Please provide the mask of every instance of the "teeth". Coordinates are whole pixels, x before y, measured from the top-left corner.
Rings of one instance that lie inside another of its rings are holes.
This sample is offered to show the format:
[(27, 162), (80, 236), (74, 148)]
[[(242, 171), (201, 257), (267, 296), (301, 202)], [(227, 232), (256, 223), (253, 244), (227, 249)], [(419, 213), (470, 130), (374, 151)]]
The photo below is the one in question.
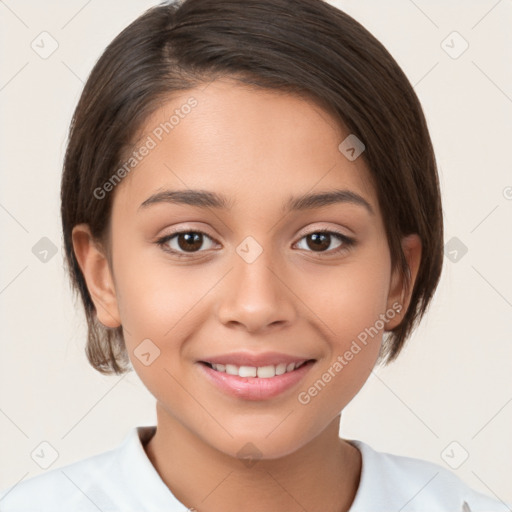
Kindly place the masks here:
[(242, 377), (256, 377), (257, 373), (257, 368), (253, 367), (245, 366), (241, 366), (238, 370), (238, 375)]
[(211, 364), (214, 370), (232, 375), (243, 377), (271, 378), (277, 375), (281, 375), (285, 373), (290, 372), (303, 365), (305, 361), (303, 362), (285, 364), (287, 363), (281, 363), (277, 365), (270, 365), (261, 367), (241, 366), (240, 367), (230, 364), (222, 365), (224, 364)]
[(257, 376), (260, 378), (270, 378), (275, 376), (276, 374), (276, 367), (272, 365), (267, 366), (263, 367), (258, 367), (257, 370)]
[[(227, 364), (226, 367), (226, 373), (232, 375), (239, 375), (238, 367), (234, 366), (236, 365)], [(213, 364), (211, 365), (215, 368), (213, 369), (217, 369), (216, 366), (218, 365), (213, 365)]]
[(280, 375), (284, 374), (287, 370), (287, 365), (284, 363), (280, 363), (282, 364), (278, 364), (275, 369), (275, 373), (276, 375)]

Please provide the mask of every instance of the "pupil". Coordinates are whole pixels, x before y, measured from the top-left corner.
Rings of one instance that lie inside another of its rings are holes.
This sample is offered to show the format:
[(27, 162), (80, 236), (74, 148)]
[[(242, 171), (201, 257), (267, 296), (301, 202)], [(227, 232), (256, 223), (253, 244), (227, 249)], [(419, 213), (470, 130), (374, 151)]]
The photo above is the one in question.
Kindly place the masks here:
[[(200, 233), (191, 232), (187, 233), (183, 233), (178, 236), (178, 243), (181, 249), (186, 251), (192, 249), (192, 250), (201, 248), (202, 242), (202, 236)], [(180, 243), (185, 239), (185, 244)]]
[(329, 235), (325, 233), (315, 233), (310, 235), (309, 234), (310, 239), (313, 243), (313, 245), (309, 248), (316, 249), (327, 249), (329, 246)]

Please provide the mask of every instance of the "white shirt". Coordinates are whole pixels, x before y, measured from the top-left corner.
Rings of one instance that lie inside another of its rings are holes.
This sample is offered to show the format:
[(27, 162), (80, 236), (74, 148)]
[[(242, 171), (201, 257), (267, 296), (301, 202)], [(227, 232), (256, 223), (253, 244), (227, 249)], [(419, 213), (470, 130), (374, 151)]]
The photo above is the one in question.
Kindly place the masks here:
[[(176, 499), (159, 475), (147, 456), (144, 447), (156, 430), (156, 426), (142, 426), (131, 429), (122, 443), (116, 448), (33, 477), (0, 491), (0, 512), (183, 512), (189, 509)], [(362, 471), (356, 497), (348, 512), (510, 512), (511, 506), (472, 490), (454, 474), (439, 465), (417, 459), (378, 452), (362, 441), (349, 440), (362, 453)]]

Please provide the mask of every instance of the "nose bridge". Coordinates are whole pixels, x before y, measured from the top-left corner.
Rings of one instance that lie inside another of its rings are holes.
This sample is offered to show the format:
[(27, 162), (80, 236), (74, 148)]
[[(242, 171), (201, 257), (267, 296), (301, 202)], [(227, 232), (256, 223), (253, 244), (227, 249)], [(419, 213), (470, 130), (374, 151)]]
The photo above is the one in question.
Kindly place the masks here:
[(222, 292), (219, 296), (218, 317), (223, 324), (241, 324), (248, 330), (253, 331), (264, 329), (272, 325), (285, 324), (292, 320), (294, 313), (294, 309), (290, 294), (283, 278), (279, 276), (279, 265), (272, 250), (264, 249), (254, 238), (249, 236), (244, 239), (236, 248), (233, 254), (232, 268)]

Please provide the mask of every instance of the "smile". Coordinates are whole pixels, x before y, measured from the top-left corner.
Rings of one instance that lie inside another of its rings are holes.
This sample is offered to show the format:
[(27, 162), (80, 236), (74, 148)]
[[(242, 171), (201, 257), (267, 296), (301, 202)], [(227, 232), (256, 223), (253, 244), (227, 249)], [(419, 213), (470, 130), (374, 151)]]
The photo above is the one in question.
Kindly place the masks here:
[(282, 363), (275, 365), (257, 366), (239, 366), (232, 364), (226, 364), (204, 363), (206, 364), (215, 371), (241, 377), (266, 378), (271, 378), (291, 372), (297, 369), (306, 363), (308, 361), (306, 360), (295, 363)]
[(246, 361), (242, 364), (236, 365), (234, 361), (222, 363), (220, 356), (215, 362), (199, 361), (198, 367), (205, 378), (220, 392), (241, 400), (258, 401), (269, 400), (296, 388), (315, 364), (316, 359), (304, 359), (287, 362), (280, 362), (276, 360), (271, 365), (268, 359), (264, 362)]

